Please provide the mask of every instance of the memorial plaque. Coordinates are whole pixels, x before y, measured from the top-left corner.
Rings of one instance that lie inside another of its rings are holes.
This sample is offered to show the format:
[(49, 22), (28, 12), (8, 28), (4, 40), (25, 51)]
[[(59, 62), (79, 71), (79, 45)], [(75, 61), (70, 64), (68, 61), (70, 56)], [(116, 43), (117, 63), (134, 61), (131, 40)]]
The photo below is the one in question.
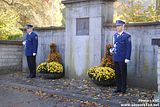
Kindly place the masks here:
[(78, 36), (85, 35), (89, 35), (89, 18), (77, 18), (76, 21), (76, 35)]

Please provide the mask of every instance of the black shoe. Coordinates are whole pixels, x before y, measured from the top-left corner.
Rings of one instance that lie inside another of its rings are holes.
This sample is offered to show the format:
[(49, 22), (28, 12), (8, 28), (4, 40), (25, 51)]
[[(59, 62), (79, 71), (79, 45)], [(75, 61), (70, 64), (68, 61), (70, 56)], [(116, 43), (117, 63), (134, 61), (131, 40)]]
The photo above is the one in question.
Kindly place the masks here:
[(117, 90), (117, 89), (112, 92), (114, 93), (120, 93), (121, 91), (122, 90)]
[(29, 75), (25, 78), (30, 78), (32, 76)]
[(26, 77), (28, 78), (35, 78), (37, 76), (33, 76), (29, 75), (29, 76)]
[(126, 94), (126, 91), (122, 91), (122, 94)]
[(31, 76), (31, 78), (36, 78), (36, 76)]

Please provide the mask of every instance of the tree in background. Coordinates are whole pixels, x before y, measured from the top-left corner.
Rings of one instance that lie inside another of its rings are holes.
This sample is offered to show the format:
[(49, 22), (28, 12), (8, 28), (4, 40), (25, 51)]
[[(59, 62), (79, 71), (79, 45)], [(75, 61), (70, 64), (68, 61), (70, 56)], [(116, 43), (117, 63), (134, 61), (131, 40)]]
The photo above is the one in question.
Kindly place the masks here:
[(12, 9), (19, 15), (20, 19), (18, 22), (23, 26), (27, 23), (31, 23), (35, 25), (36, 26), (40, 27), (51, 26), (61, 26), (62, 24), (62, 16), (63, 18), (61, 11), (63, 9), (63, 5), (61, 4), (61, 0), (2, 0), (2, 2), (0, 2), (1, 6), (0, 8), (4, 8), (6, 9), (10, 8)]
[(6, 10), (2, 9), (0, 9), (0, 14), (1, 12), (0, 19), (0, 40), (13, 39), (14, 39), (21, 36), (22, 34), (22, 33), (18, 28), (17, 22), (16, 22), (19, 18), (19, 16), (11, 9)]
[(62, 21), (63, 17), (62, 15), (62, 11), (64, 7), (61, 3), (61, 0), (0, 0), (0, 14), (1, 12), (0, 21), (0, 39), (14, 39), (13, 35), (14, 36), (17, 35), (22, 35), (22, 32), (18, 29), (23, 27), (28, 23), (30, 23), (37, 27), (56, 26), (62, 26)]
[(153, 22), (160, 21), (160, 15), (157, 14), (157, 11), (154, 5), (152, 4), (148, 5), (150, 6), (145, 7), (142, 0), (128, 0), (127, 2), (123, 3), (124, 2), (119, 2), (119, 1), (114, 4), (115, 8), (114, 21), (118, 19), (122, 19), (126, 21), (127, 22)]
[(156, 4), (157, 14), (160, 15), (160, 0), (156, 0)]
[(52, 4), (53, 8), (52, 7), (53, 11), (50, 13), (53, 13), (52, 16), (53, 14), (53, 18), (52, 22), (54, 26), (62, 26), (64, 18), (63, 13), (64, 5), (60, 2), (63, 0), (52, 0)]

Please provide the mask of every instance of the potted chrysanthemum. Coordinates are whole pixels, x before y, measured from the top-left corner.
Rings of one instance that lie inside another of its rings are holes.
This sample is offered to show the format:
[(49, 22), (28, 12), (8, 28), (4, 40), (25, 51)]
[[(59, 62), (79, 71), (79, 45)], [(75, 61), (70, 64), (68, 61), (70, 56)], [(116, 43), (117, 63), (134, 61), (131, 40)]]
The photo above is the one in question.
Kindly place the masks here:
[(95, 84), (103, 86), (107, 86), (114, 85), (115, 81), (115, 74), (114, 65), (112, 60), (112, 56), (109, 52), (109, 49), (112, 48), (112, 45), (108, 44), (107, 46), (106, 44), (106, 51), (103, 58), (102, 59), (101, 64), (99, 66), (95, 66), (87, 70), (87, 73), (88, 75), (92, 80)]
[(37, 68), (37, 72), (41, 75), (41, 77), (48, 79), (57, 79), (63, 77), (64, 72), (63, 74), (63, 68), (62, 64), (61, 64), (57, 62), (48, 62), (50, 63), (46, 62), (41, 63)]
[(115, 70), (109, 67), (104, 67), (96, 66), (91, 68), (87, 71), (87, 72), (89, 76), (95, 84), (100, 85), (106, 86), (113, 85), (114, 84), (115, 74)]
[(53, 42), (50, 46), (50, 53), (49, 53), (47, 61), (40, 64), (37, 68), (37, 72), (40, 73), (41, 77), (49, 79), (56, 79), (60, 78), (64, 76), (64, 72), (62, 64), (59, 62), (61, 62), (61, 58), (59, 53), (57, 52), (56, 48), (56, 44), (54, 43)]

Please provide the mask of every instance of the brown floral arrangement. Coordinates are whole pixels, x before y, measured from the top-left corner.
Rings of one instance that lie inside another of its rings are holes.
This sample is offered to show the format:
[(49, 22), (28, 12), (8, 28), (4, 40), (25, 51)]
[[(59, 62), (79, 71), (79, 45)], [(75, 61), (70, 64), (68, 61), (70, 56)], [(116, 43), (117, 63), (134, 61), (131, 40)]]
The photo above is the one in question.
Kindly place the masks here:
[(52, 43), (50, 46), (50, 55), (49, 53), (47, 61), (48, 63), (51, 62), (56, 62), (61, 63), (61, 57), (57, 50), (57, 47), (55, 43)]
[(109, 50), (113, 47), (111, 46), (113, 45), (110, 44), (106, 45), (106, 48), (103, 58), (102, 58), (100, 66), (103, 67), (109, 67), (113, 69), (114, 69), (114, 64), (112, 58), (112, 54), (110, 54)]
[(63, 64), (62, 66), (61, 61), (61, 57), (57, 50), (57, 47), (55, 43), (52, 43), (50, 46), (50, 53), (49, 53), (47, 61), (43, 62), (39, 65), (38, 64), (37, 70), (38, 74), (39, 72), (40, 74), (43, 78), (50, 79), (58, 79), (64, 76)]

